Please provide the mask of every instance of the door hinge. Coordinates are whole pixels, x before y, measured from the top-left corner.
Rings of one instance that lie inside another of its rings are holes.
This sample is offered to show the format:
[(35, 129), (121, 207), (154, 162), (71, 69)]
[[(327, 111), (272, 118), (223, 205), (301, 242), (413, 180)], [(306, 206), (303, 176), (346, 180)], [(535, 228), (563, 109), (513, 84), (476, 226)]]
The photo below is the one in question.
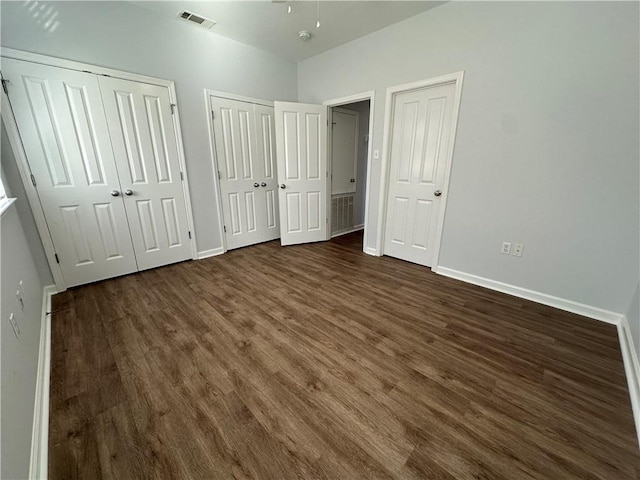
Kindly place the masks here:
[(59, 258), (57, 253), (54, 253), (55, 258), (57, 263), (59, 264), (60, 263)]
[(221, 177), (221, 173), (218, 169), (217, 174), (218, 172), (218, 178), (220, 181)]
[(190, 239), (192, 238), (191, 233), (189, 230), (188, 235)]
[(184, 178), (182, 170), (180, 173), (180, 177), (181, 181), (184, 181)]
[(211, 114), (212, 119), (215, 119), (215, 111), (213, 110), (212, 109)]
[(3, 78), (2, 77), (1, 84), (2, 82), (2, 87), (6, 95), (7, 94), (8, 96), (8, 89), (7, 85), (9, 81)]
[(177, 107), (177, 105), (172, 103), (171, 105), (170, 103), (171, 111), (172, 116), (175, 112), (175, 108)]
[(223, 226), (223, 229), (226, 234), (226, 226)]
[(30, 174), (31, 181), (33, 186), (36, 187), (37, 185), (37, 183), (34, 175), (32, 174)]

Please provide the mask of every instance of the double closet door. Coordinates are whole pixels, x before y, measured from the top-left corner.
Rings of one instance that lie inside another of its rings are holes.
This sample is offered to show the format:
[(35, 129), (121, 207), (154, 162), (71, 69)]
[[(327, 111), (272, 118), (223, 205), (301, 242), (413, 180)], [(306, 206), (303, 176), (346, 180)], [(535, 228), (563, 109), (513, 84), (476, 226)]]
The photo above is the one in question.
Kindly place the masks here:
[(2, 73), (8, 84), (8, 94), (61, 270), (67, 287), (78, 285), (184, 260), (191, 258), (186, 206), (168, 87), (136, 82), (11, 59), (2, 58)]
[(211, 96), (210, 103), (213, 114), (213, 122), (216, 158), (220, 183), (226, 245), (228, 250), (280, 238), (280, 232), (275, 151), (274, 107)]

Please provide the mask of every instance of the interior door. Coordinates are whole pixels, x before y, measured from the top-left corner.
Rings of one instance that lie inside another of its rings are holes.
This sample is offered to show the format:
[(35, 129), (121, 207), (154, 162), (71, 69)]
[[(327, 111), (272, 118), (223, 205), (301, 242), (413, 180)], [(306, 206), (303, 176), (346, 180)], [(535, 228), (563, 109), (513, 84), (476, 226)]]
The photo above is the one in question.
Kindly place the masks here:
[(99, 77), (105, 112), (122, 189), (129, 226), (139, 269), (143, 270), (190, 259), (191, 252), (185, 200), (168, 88), (154, 85), (107, 77)]
[(331, 135), (331, 144), (332, 148), (331, 157), (331, 193), (335, 195), (349, 193), (355, 193), (356, 189), (356, 181), (358, 150), (358, 122), (359, 124), (358, 112), (343, 109), (339, 109), (334, 107), (331, 114), (331, 122), (332, 126)]
[(9, 97), (26, 153), (66, 285), (70, 287), (133, 272), (137, 269), (112, 149), (104, 115), (97, 77), (92, 74), (3, 58), (2, 74), (8, 80)]
[(278, 185), (275, 138), (275, 119), (274, 108), (255, 104), (256, 135), (258, 147), (258, 159), (263, 165), (263, 178), (261, 182), (261, 199), (263, 203), (261, 220), (263, 233), (262, 241), (266, 241), (280, 238), (280, 224), (278, 206)]
[(326, 106), (285, 102), (275, 102), (275, 115), (278, 176), (281, 241), (282, 245), (287, 245), (326, 240), (328, 227), (327, 208), (328, 177), (326, 147), (327, 123)]
[(442, 85), (394, 94), (390, 146), (390, 159), (384, 246), (384, 254), (430, 267), (433, 261), (438, 220), (442, 206), (441, 197), (444, 186), (446, 156), (451, 140), (455, 83)]
[(280, 236), (277, 209), (277, 197), (275, 193), (277, 185), (275, 158), (273, 107), (262, 106), (251, 103), (211, 96), (211, 107), (214, 113), (213, 123), (217, 165), (219, 172), (226, 245), (228, 250), (275, 239)]

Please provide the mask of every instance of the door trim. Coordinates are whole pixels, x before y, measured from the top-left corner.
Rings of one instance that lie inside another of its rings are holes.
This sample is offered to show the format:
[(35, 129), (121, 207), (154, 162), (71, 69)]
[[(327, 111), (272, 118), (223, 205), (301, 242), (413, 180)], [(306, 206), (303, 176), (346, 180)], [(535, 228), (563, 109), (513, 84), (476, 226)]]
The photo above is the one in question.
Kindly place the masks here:
[[(368, 254), (377, 255), (375, 248), (367, 245), (369, 225), (369, 215), (371, 211), (370, 187), (371, 183), (372, 159), (373, 132), (375, 107), (375, 90), (368, 91), (325, 101), (322, 103), (330, 110), (334, 107), (357, 102), (370, 100), (369, 129), (368, 133), (369, 137), (367, 159), (367, 168), (365, 184), (364, 219), (363, 252)], [(327, 180), (327, 206), (328, 224), (331, 225), (331, 181), (329, 177)], [(332, 169), (331, 146), (331, 129), (327, 129), (327, 147), (328, 157), (327, 159), (329, 171)], [(331, 239), (331, 233), (329, 228), (327, 241)]]
[(384, 235), (386, 224), (389, 167), (391, 126), (393, 114), (392, 109), (396, 94), (452, 83), (456, 84), (452, 116), (451, 142), (445, 159), (445, 174), (442, 198), (442, 207), (439, 214), (436, 232), (436, 242), (434, 248), (434, 258), (431, 270), (436, 271), (439, 264), (439, 257), (450, 182), (450, 175), (455, 144), (464, 72), (460, 71), (427, 79), (390, 87), (386, 91), (384, 126), (379, 203), (378, 210), (378, 224), (376, 244), (376, 255), (380, 256), (384, 254)]
[(218, 227), (221, 247), (208, 251), (202, 252), (200, 258), (206, 258), (210, 256), (208, 253), (212, 251), (216, 252), (213, 256), (228, 252), (226, 238), (224, 234), (224, 218), (222, 206), (222, 198), (220, 180), (218, 173), (218, 159), (215, 144), (214, 128), (212, 116), (213, 106), (212, 108), (211, 97), (214, 97), (272, 107), (274, 106), (274, 102), (210, 89), (206, 88), (204, 90), (207, 126), (212, 166), (213, 168), (213, 180), (214, 192), (217, 199)]
[[(8, 96), (2, 91), (1, 96), (2, 100), (0, 114), (7, 130), (10, 144), (16, 156), (16, 160), (20, 174), (35, 221), (58, 292), (66, 291), (66, 286), (60, 265), (55, 261), (55, 250), (45, 218), (39, 196), (30, 179), (30, 168), (18, 129)], [(81, 71), (98, 75), (105, 75), (117, 78), (166, 87), (169, 91), (170, 102), (177, 105), (175, 83), (171, 81), (79, 62), (4, 47), (0, 47), (0, 57), (3, 57), (71, 70)], [(197, 259), (197, 247), (188, 176), (186, 166), (179, 114), (179, 108), (176, 108), (173, 117), (174, 134), (176, 135), (179, 165), (183, 174), (182, 189), (185, 200), (188, 228), (192, 233), (190, 241), (192, 259)]]

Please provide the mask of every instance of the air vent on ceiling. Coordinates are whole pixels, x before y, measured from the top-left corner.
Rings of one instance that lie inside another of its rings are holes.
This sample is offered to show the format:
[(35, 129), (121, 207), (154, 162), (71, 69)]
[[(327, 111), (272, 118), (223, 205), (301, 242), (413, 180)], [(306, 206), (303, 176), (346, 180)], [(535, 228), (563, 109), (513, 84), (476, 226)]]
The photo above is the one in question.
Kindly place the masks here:
[(181, 11), (178, 15), (179, 18), (192, 22), (204, 28), (211, 29), (217, 22), (213, 20), (204, 17), (198, 14), (192, 12), (186, 11)]

